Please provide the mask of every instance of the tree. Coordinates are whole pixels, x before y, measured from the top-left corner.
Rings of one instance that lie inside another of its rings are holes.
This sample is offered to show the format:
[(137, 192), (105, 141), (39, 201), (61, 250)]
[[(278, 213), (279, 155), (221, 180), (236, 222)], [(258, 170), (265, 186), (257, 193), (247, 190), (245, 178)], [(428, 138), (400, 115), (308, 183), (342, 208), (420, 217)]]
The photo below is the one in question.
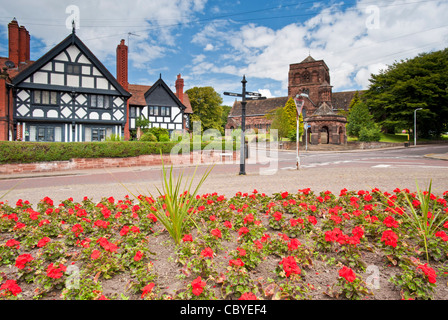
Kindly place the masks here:
[[(295, 103), (293, 99), (294, 98), (290, 98), (285, 105), (285, 106), (277, 108), (270, 112), (267, 116), (268, 119), (272, 119), (271, 129), (277, 129), (278, 131), (279, 138), (283, 138), (288, 137), (294, 142), (296, 138), (297, 122), (296, 118), (297, 114)], [(303, 125), (303, 117), (300, 113), (299, 122), (299, 136), (301, 136), (304, 130)]]
[(338, 113), (340, 115), (344, 115), (347, 119), (354, 105), (360, 101), (359, 91), (356, 91), (354, 94), (352, 99), (349, 105), (347, 110), (339, 110)]
[(371, 76), (369, 89), (364, 93), (362, 98), (366, 103), (376, 122), (380, 124), (385, 130), (394, 131), (405, 129), (413, 129), (414, 123), (414, 109), (423, 108), (418, 112), (417, 123), (420, 132), (419, 136), (428, 137), (432, 136), (436, 137), (448, 129), (448, 48), (440, 51), (429, 53), (423, 53), (412, 59), (403, 60), (395, 63), (376, 75)]
[(360, 102), (352, 106), (352, 109), (347, 119), (347, 126), (346, 124), (347, 135), (355, 137), (358, 137), (361, 129), (365, 124), (373, 121), (371, 116), (367, 107), (364, 103)]
[(279, 107), (274, 109), (267, 114), (266, 113), (266, 118), (272, 121), (270, 129), (278, 130), (277, 134), (280, 140), (283, 138), (287, 137), (287, 136), (289, 132), (289, 120), (285, 112), (283, 107)]
[[(286, 114), (288, 125), (288, 137), (293, 141), (297, 140), (296, 139), (297, 133), (296, 134), (297, 128), (297, 111), (295, 103), (293, 98), (289, 98), (284, 107), (284, 111)], [(302, 114), (300, 114), (299, 121), (299, 137), (302, 135), (304, 130), (303, 125), (303, 118)]]
[(216, 129), (223, 133), (222, 120), (223, 107), (221, 105), (223, 101), (220, 95), (211, 87), (194, 87), (186, 91), (190, 100), (193, 111), (191, 118), (191, 122), (197, 121), (201, 121), (201, 131), (204, 131), (208, 129)]
[(221, 121), (221, 125), (224, 130), (225, 126), (226, 125), (228, 120), (228, 116), (232, 108), (231, 106), (227, 106), (223, 105), (222, 108)]
[(353, 105), (350, 113), (347, 119), (347, 124), (346, 129), (348, 135), (360, 138), (361, 141), (378, 141), (380, 137), (380, 129), (375, 123), (371, 114), (370, 114), (366, 104), (359, 100)]

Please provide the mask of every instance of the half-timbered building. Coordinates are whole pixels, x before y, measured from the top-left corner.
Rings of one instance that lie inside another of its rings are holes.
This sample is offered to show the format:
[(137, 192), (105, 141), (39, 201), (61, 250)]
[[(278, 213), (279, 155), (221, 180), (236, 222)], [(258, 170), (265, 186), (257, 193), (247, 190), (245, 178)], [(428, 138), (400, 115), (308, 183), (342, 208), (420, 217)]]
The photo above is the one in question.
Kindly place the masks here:
[(149, 120), (152, 126), (161, 127), (170, 130), (185, 130), (188, 126), (188, 116), (192, 111), (187, 94), (183, 93), (183, 79), (178, 75), (175, 94), (160, 77), (152, 86), (134, 85), (128, 83), (128, 66), (127, 47), (122, 39), (117, 48), (117, 74), (116, 79), (80, 39), (76, 34), (74, 27), (71, 34), (38, 60), (30, 61), (29, 32), (14, 19), (8, 26), (9, 38), (9, 58), (0, 58), (2, 70), (0, 74), (0, 140), (44, 141), (59, 142), (79, 142), (102, 141), (113, 134), (128, 140), (131, 136), (130, 132), (136, 129), (136, 119), (142, 115)]

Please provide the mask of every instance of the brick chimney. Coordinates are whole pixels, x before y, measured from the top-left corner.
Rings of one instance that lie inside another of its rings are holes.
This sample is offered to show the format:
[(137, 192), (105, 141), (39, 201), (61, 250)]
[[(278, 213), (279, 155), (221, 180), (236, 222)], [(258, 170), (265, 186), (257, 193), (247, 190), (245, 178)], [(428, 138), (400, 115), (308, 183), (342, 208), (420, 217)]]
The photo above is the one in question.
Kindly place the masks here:
[(177, 79), (175, 83), (176, 90), (176, 94), (180, 101), (183, 103), (183, 93), (184, 83), (184, 79), (181, 78), (181, 74), (178, 74), (177, 77)]
[(9, 58), (15, 65), (17, 67), (19, 63), (19, 47), (20, 49), (19, 42), (19, 26), (17, 20), (14, 18), (8, 25), (9, 50)]
[[(117, 47), (116, 52), (116, 70), (117, 68), (116, 76), (117, 80), (123, 88), (127, 91), (129, 87), (128, 78), (128, 47), (125, 43), (125, 39), (122, 39)], [(126, 109), (127, 118), (124, 129), (124, 138), (127, 142), (130, 138), (129, 121), (129, 100), (127, 100)]]
[(24, 63), (30, 59), (30, 37), (29, 33), (24, 26), (20, 26), (15, 18), (8, 24), (9, 50), (9, 59), (18, 67), (20, 63)]
[(128, 90), (128, 48), (126, 44), (125, 46), (125, 41), (123, 38), (120, 43), (117, 47), (116, 57), (117, 59), (116, 65), (117, 71), (117, 78), (118, 82), (122, 85), (125, 90)]

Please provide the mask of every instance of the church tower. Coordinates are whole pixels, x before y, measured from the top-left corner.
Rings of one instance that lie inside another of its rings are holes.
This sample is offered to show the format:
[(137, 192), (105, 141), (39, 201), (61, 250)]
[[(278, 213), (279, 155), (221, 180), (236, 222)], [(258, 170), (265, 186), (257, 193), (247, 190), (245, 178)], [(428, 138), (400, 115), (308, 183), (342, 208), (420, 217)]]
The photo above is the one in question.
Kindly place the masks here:
[(329, 69), (323, 60), (316, 60), (310, 56), (309, 56), (301, 62), (294, 64), (290, 64), (288, 83), (288, 97), (294, 97), (298, 94), (303, 93), (307, 94), (312, 102), (305, 98), (304, 107), (304, 117), (309, 116), (324, 102), (331, 106), (332, 96), (332, 87), (330, 84), (330, 78)]

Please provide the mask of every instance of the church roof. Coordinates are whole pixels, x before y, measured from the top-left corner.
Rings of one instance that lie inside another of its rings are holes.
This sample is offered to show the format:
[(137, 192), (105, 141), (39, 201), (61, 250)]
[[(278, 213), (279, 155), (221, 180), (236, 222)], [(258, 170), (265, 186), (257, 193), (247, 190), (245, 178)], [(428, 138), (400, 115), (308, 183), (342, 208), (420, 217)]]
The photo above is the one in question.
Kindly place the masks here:
[[(265, 115), (271, 111), (279, 107), (284, 107), (289, 98), (290, 97), (277, 97), (273, 98), (269, 98), (264, 100), (251, 100), (247, 101), (246, 106), (246, 116), (254, 116)], [(229, 117), (237, 117), (241, 116), (241, 101), (235, 101), (233, 106), (230, 112)]]
[(304, 59), (301, 63), (313, 62), (316, 61), (313, 57), (312, 58), (310, 54), (308, 57)]

